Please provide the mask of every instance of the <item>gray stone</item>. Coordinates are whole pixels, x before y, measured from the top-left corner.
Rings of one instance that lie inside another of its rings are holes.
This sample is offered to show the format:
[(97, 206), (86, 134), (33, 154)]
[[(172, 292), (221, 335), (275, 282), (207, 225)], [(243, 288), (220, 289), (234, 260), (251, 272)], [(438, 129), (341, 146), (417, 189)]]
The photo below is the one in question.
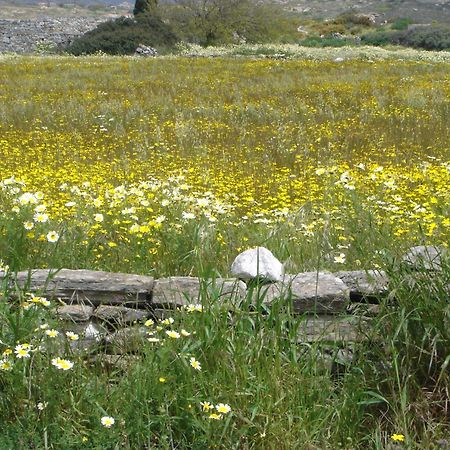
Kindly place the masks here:
[(192, 303), (201, 303), (202, 295), (207, 295), (207, 297), (213, 300), (218, 300), (222, 302), (240, 299), (245, 296), (245, 284), (241, 281), (234, 279), (220, 279), (200, 281), (198, 278), (190, 277), (170, 277), (157, 280), (153, 290), (152, 303), (161, 306), (180, 307)]
[(59, 18), (48, 18), (40, 19), (20, 20), (0, 19), (0, 53), (8, 52), (19, 53), (31, 53), (51, 50), (68, 44), (73, 41), (75, 37), (79, 36), (94, 28), (100, 23), (104, 21), (103, 19), (83, 17), (61, 17)]
[(352, 302), (347, 308), (347, 313), (360, 316), (373, 317), (379, 315), (382, 307), (378, 304), (363, 303), (357, 302)]
[(243, 281), (236, 279), (228, 279), (218, 278), (220, 279), (211, 280), (207, 281), (207, 290), (209, 298), (213, 300), (220, 300), (221, 303), (239, 301), (246, 297), (246, 285)]
[(290, 289), (293, 301), (294, 311), (299, 313), (311, 311), (318, 313), (333, 313), (345, 310), (350, 300), (350, 290), (341, 280), (330, 273), (324, 272), (306, 272), (294, 276), (290, 282)]
[(102, 321), (112, 323), (123, 324), (135, 322), (143, 320), (150, 316), (150, 312), (145, 310), (134, 309), (120, 306), (100, 305), (96, 309), (93, 315), (98, 319)]
[(283, 282), (261, 287), (259, 290), (260, 301), (268, 305), (277, 299), (292, 299), (294, 311), (297, 313), (312, 312), (320, 314), (344, 312), (350, 301), (350, 289), (346, 286), (342, 280), (327, 272), (307, 272), (296, 275), (289, 275), (285, 276)]
[(135, 52), (135, 56), (154, 57), (158, 56), (158, 54), (157, 50), (151, 47), (141, 44), (136, 48)]
[(119, 354), (142, 352), (143, 347), (146, 343), (146, 334), (148, 330), (144, 327), (130, 327), (120, 329), (114, 333), (106, 337), (105, 341), (107, 345), (108, 353)]
[(93, 351), (98, 347), (102, 339), (107, 333), (107, 332), (101, 325), (90, 322), (73, 322), (61, 321), (59, 328), (62, 334), (68, 331), (74, 332), (79, 335), (79, 339), (75, 341), (68, 340), (70, 347), (73, 351)]
[(358, 271), (342, 271), (335, 273), (335, 276), (342, 280), (350, 289), (350, 295), (351, 299), (368, 298), (384, 296), (388, 293), (389, 280), (386, 273), (383, 271), (369, 270), (360, 270)]
[(186, 305), (190, 303), (198, 303), (200, 294), (200, 281), (198, 278), (190, 277), (170, 277), (156, 280), (152, 296), (152, 303), (157, 305), (172, 306), (176, 307)]
[(57, 308), (57, 314), (60, 319), (70, 321), (79, 322), (88, 321), (92, 314), (94, 309), (92, 306), (84, 305), (66, 305)]
[(365, 339), (369, 333), (368, 323), (366, 319), (362, 319), (355, 316), (345, 316), (305, 316), (304, 320), (300, 323), (297, 336), (297, 342), (301, 343), (322, 342), (358, 342)]
[(408, 252), (403, 257), (403, 262), (412, 269), (418, 271), (424, 270), (431, 271), (441, 271), (443, 264), (448, 255), (448, 250), (443, 246), (416, 246), (410, 248)]
[(18, 286), (32, 292), (37, 292), (49, 298), (59, 298), (67, 303), (92, 305), (107, 304), (131, 304), (142, 305), (146, 303), (154, 284), (153, 277), (139, 275), (85, 270), (76, 270), (62, 269), (58, 271), (50, 269), (38, 269), (32, 271), (18, 272), (16, 281)]
[(260, 279), (274, 282), (281, 281), (283, 276), (283, 266), (279, 260), (267, 249), (263, 247), (258, 247), (256, 248), (247, 250), (239, 254), (232, 263), (231, 270), (232, 275), (244, 280)]

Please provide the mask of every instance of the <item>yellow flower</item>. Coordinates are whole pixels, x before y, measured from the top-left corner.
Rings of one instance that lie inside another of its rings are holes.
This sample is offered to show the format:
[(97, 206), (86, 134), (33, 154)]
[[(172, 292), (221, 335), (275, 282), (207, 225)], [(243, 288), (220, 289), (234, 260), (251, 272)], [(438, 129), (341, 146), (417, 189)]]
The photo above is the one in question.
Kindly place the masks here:
[(0, 360), (0, 370), (7, 371), (13, 370), (12, 369), (12, 363), (9, 361), (5, 359), (1, 359), (3, 360)]
[(344, 253), (340, 253), (340, 255), (334, 257), (334, 262), (337, 263), (341, 264), (345, 263), (346, 259), (346, 255)]
[(45, 333), (48, 337), (52, 338), (56, 338), (59, 334), (59, 332), (57, 330), (53, 329), (49, 330), (46, 330)]
[(20, 344), (15, 347), (15, 351), (16, 357), (20, 359), (25, 358), (29, 358), (30, 356), (31, 347), (30, 344), (24, 343), (25, 344)]
[(180, 334), (178, 332), (171, 330), (167, 330), (166, 333), (169, 337), (174, 339), (178, 339), (180, 338)]
[(191, 366), (196, 370), (201, 371), (201, 364), (193, 357), (191, 357), (189, 361)]
[(50, 231), (46, 236), (48, 242), (52, 243), (56, 243), (59, 239), (59, 234), (55, 231)]
[(393, 434), (391, 437), (392, 440), (398, 442), (403, 442), (405, 440), (405, 436), (402, 434)]
[(160, 377), (159, 380), (160, 383), (165, 383), (167, 381), (166, 378), (162, 377)]
[(163, 325), (169, 325), (174, 323), (174, 319), (171, 317), (164, 319), (160, 321)]
[(79, 339), (79, 335), (73, 332), (69, 331), (67, 331), (66, 334), (67, 338), (71, 340), (71, 341), (75, 341)]
[(52, 359), (52, 365), (61, 370), (69, 370), (73, 367), (74, 363), (68, 360), (62, 359), (58, 357), (59, 358), (56, 358)]
[(220, 403), (218, 404), (217, 404), (215, 408), (219, 413), (226, 414), (230, 412), (231, 411), (231, 407), (227, 404)]
[(214, 413), (211, 413), (209, 416), (209, 418), (214, 420), (218, 420), (222, 419), (222, 415)]
[(187, 337), (191, 335), (191, 333), (190, 333), (184, 329), (181, 330), (181, 335), (185, 337)]
[(113, 424), (114, 426), (115, 420), (113, 417), (105, 416), (101, 418), (101, 423), (104, 427), (109, 428), (111, 428)]
[(153, 326), (154, 325), (154, 321), (152, 319), (148, 319), (144, 324), (144, 326), (149, 327)]
[(205, 401), (206, 402), (200, 402), (201, 407), (202, 405), (202, 410), (207, 412), (212, 409), (214, 409), (214, 405), (209, 402)]
[(34, 215), (34, 221), (40, 223), (44, 223), (48, 221), (49, 217), (47, 214), (43, 213), (38, 213)]

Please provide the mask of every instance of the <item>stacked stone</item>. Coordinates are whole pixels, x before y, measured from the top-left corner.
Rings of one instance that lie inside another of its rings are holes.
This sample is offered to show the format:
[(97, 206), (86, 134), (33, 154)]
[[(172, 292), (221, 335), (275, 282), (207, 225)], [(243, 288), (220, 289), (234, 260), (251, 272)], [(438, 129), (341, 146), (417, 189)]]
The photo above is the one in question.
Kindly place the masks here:
[[(94, 351), (101, 348), (102, 358), (112, 364), (127, 361), (129, 354), (137, 353), (145, 340), (146, 328), (142, 325), (148, 317), (156, 320), (166, 317), (169, 312), (192, 303), (201, 303), (201, 296), (206, 294), (226, 307), (236, 308), (246, 299), (267, 309), (277, 304), (302, 317), (297, 339), (299, 344), (316, 342), (333, 344), (344, 360), (348, 361), (352, 343), (374, 338), (370, 325), (371, 318), (377, 313), (380, 300), (389, 294), (389, 281), (385, 272), (376, 270), (344, 271), (333, 273), (321, 271), (285, 275), (282, 265), (269, 250), (259, 247), (242, 252), (232, 264), (231, 271), (234, 278), (220, 278), (213, 280), (202, 280), (192, 277), (169, 277), (156, 280), (150, 276), (83, 270), (37, 270), (17, 273), (15, 283), (21, 288), (58, 301), (57, 315), (61, 322), (61, 328), (79, 333), (83, 338), (73, 343), (74, 347)], [(403, 261), (412, 271), (437, 271), (441, 269), (444, 250), (431, 247), (414, 247), (405, 256)]]
[(105, 20), (102, 19), (83, 17), (63, 17), (59, 18), (49, 18), (21, 20), (0, 19), (0, 53), (10, 52), (15, 53), (34, 53), (39, 50), (43, 46), (55, 47), (64, 46), (73, 41), (75, 37), (79, 36), (93, 29), (100, 23)]

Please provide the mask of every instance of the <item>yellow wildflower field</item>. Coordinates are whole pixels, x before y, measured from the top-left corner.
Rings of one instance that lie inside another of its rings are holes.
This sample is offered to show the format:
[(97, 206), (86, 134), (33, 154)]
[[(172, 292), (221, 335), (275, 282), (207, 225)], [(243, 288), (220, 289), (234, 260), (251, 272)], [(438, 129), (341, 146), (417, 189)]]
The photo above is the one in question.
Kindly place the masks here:
[(292, 270), (345, 264), (372, 267), (384, 251), (425, 243), (447, 244), (450, 236), (450, 131), (450, 63), (423, 61), (326, 61), (174, 57), (147, 60), (107, 57), (71, 58), (4, 58), (0, 63), (0, 257), (16, 267), (58, 265), (167, 274), (203, 272), (212, 267), (224, 274), (237, 252), (253, 245), (267, 245), (281, 259), (290, 261)]

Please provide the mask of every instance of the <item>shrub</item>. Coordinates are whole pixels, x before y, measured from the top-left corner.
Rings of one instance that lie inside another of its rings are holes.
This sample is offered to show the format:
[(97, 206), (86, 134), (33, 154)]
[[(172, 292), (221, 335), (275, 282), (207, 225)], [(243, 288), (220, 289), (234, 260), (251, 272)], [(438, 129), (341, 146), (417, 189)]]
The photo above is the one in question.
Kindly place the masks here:
[(136, 48), (141, 44), (163, 49), (172, 47), (178, 40), (170, 26), (161, 21), (158, 16), (141, 14), (134, 19), (122, 17), (115, 20), (106, 22), (101, 24), (72, 42), (66, 49), (70, 53), (75, 55), (90, 54), (95, 53), (100, 51), (108, 54), (119, 55), (133, 54)]
[(450, 50), (450, 26), (435, 26), (437, 27), (415, 28), (410, 30), (398, 31), (392, 31), (372, 33), (367, 34), (361, 37), (361, 40), (364, 44), (377, 46), (390, 44), (399, 45), (428, 50)]
[(394, 43), (397, 44), (396, 37), (400, 33), (396, 32), (386, 31), (380, 31), (382, 32), (369, 33), (361, 36), (361, 42), (366, 45), (380, 46), (392, 44)]
[(340, 39), (332, 36), (328, 36), (323, 38), (317, 37), (309, 37), (299, 41), (298, 44), (305, 47), (342, 47), (352, 45), (354, 45), (358, 42), (354, 39), (348, 38), (342, 38)]
[(338, 16), (334, 21), (334, 23), (340, 23), (348, 25), (360, 25), (369, 27), (374, 24), (370, 16), (369, 15), (357, 13), (353, 11), (349, 11)]
[(407, 18), (399, 18), (392, 24), (391, 28), (394, 30), (406, 30), (411, 23), (413, 22), (411, 19)]
[(416, 28), (408, 31), (403, 35), (401, 37), (401, 45), (410, 46), (416, 48), (422, 48), (428, 50), (450, 50), (450, 26), (435, 26), (437, 27)]

